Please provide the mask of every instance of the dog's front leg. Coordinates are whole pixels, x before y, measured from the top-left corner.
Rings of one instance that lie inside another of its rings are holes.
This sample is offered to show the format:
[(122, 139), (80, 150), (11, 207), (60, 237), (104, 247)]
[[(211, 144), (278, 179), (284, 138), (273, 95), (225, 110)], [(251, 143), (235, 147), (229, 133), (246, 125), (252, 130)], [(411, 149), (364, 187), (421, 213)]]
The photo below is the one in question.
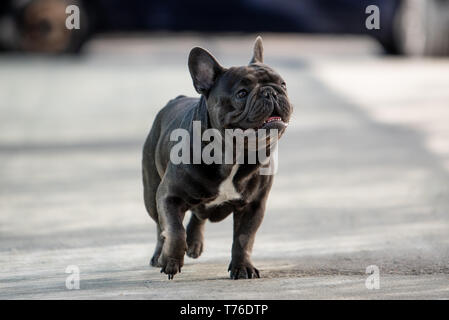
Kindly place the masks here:
[(162, 251), (157, 263), (161, 266), (161, 273), (163, 272), (168, 275), (168, 279), (172, 279), (176, 273), (180, 272), (183, 265), (185, 252), (187, 248), (186, 239), (186, 233), (182, 223), (184, 218), (186, 209), (183, 200), (164, 191), (163, 185), (161, 191), (158, 190), (157, 201), (157, 205), (159, 216), (159, 223), (162, 229), (161, 237), (162, 236), (164, 240)]
[(232, 259), (228, 270), (232, 279), (246, 279), (260, 277), (259, 272), (253, 265), (251, 261), (251, 255), (256, 233), (263, 219), (265, 208), (265, 199), (247, 205), (244, 209), (234, 212), (234, 232), (232, 250)]

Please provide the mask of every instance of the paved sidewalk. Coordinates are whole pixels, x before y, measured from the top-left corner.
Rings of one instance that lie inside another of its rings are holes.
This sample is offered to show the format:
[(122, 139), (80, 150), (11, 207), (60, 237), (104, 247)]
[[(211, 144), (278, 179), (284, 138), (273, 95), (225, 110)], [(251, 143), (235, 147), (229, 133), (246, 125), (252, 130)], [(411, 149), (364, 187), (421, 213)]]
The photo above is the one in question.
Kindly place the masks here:
[[(179, 94), (195, 95), (186, 64), (189, 48), (198, 45), (206, 47), (225, 65), (246, 63), (250, 59), (253, 37), (154, 37), (123, 41), (118, 38), (96, 40), (89, 45), (87, 54), (79, 58), (37, 58), (0, 56), (0, 299), (48, 298), (79, 299), (119, 298), (158, 299), (330, 299), (449, 298), (449, 90), (449, 59), (410, 60), (378, 55), (376, 44), (362, 38), (328, 38), (271, 36), (264, 36), (266, 62), (274, 66), (285, 79), (295, 108), (294, 117), (280, 145), (279, 169), (270, 197), (265, 219), (258, 233), (253, 256), (263, 278), (255, 280), (230, 281), (226, 272), (229, 261), (232, 235), (232, 219), (206, 226), (205, 252), (197, 261), (188, 258), (181, 274), (171, 281), (147, 265), (155, 243), (155, 226), (144, 210), (140, 171), (141, 148), (156, 113), (168, 100)], [(380, 267), (380, 290), (369, 290), (365, 287), (366, 269), (370, 264)], [(81, 290), (66, 290), (65, 283), (69, 264), (80, 267)]]

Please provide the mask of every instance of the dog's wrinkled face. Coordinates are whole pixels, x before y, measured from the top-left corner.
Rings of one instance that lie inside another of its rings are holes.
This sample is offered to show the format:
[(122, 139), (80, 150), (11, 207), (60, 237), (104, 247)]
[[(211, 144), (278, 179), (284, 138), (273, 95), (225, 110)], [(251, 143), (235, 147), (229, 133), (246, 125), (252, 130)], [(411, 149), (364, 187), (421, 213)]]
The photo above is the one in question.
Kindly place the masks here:
[(192, 48), (189, 59), (189, 67), (195, 89), (206, 97), (210, 120), (213, 127), (220, 130), (229, 128), (252, 129), (277, 129), (281, 136), (288, 124), (292, 111), (292, 107), (287, 96), (286, 83), (278, 73), (263, 63), (262, 40), (258, 37), (255, 44), (253, 58), (248, 66), (225, 68), (221, 67), (213, 56), (202, 48)]

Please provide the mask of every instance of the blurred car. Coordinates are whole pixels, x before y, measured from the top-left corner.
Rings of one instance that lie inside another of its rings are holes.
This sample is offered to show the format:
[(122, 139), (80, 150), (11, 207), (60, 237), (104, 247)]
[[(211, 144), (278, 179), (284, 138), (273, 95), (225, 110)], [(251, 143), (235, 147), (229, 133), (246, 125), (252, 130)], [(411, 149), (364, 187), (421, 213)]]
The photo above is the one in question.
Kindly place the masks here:
[[(3, 0), (0, 5), (0, 48), (7, 50), (60, 53), (67, 52), (79, 52), (85, 42), (94, 34), (108, 32), (154, 31), (241, 32), (287, 32), (310, 33), (367, 34), (380, 41), (387, 52), (410, 55), (449, 55), (449, 0), (279, 0), (275, 1), (263, 0), (241, 0), (216, 1), (196, 0), (189, 1), (169, 0), (163, 1), (123, 0)], [(81, 12), (81, 28), (69, 30), (65, 26), (66, 13), (65, 8), (70, 4), (77, 4)], [(368, 30), (365, 26), (365, 21), (369, 15), (364, 11), (368, 5), (377, 5), (380, 10), (380, 29)]]

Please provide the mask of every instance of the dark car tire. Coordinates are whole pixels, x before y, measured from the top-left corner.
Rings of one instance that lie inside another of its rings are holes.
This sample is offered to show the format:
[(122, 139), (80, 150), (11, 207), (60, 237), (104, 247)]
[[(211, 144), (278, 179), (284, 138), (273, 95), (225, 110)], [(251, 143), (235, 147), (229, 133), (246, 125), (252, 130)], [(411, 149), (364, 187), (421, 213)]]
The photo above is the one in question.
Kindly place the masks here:
[(399, 54), (419, 56), (449, 55), (449, 0), (403, 0), (400, 4), (394, 20), (393, 31), (393, 37), (396, 49)]

